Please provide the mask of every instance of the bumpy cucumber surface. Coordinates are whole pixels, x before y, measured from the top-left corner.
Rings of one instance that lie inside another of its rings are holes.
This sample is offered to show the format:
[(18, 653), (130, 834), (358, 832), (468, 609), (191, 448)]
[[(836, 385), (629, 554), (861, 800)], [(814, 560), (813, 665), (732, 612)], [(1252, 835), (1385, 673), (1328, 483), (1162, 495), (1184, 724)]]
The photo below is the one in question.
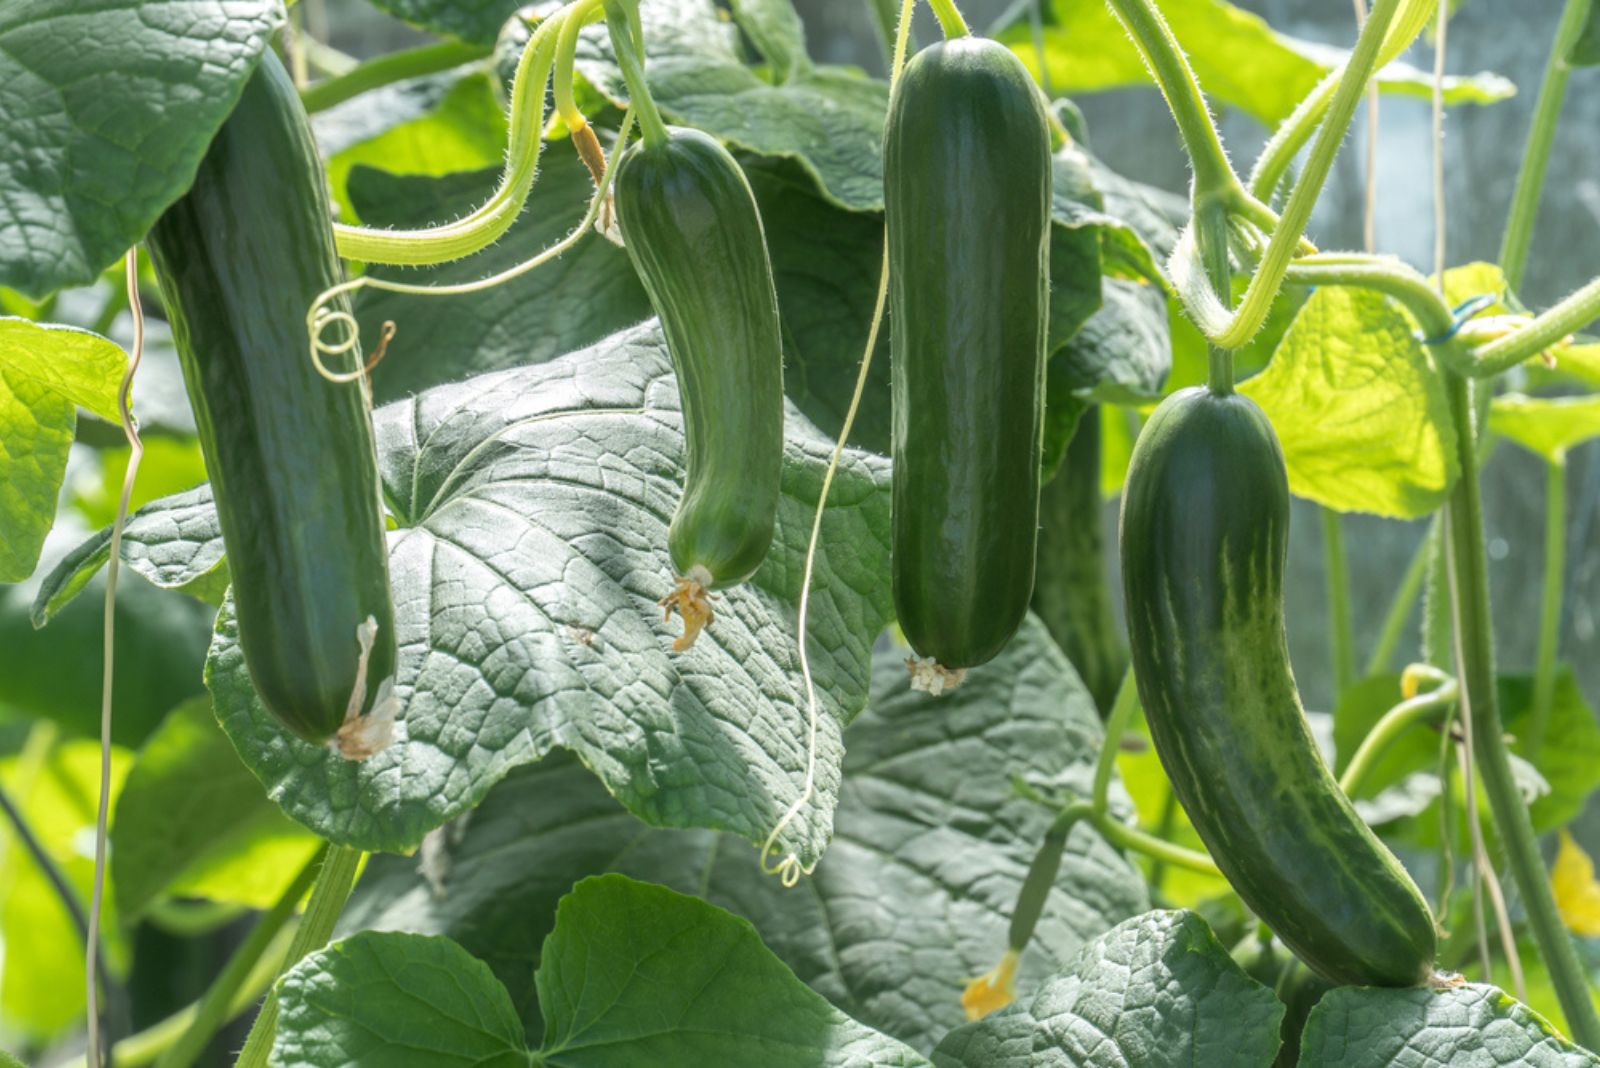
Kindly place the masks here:
[(779, 496), (783, 450), (782, 353), (776, 294), (761, 220), (749, 184), (734, 158), (714, 139), (693, 129), (669, 128), (669, 140), (658, 147), (636, 142), (619, 163), (615, 179), (617, 214), (628, 254), (661, 321), (680, 389), (688, 451), (685, 487), (669, 529), (669, 549), (678, 576), (697, 576), (707, 590), (736, 585), (751, 577), (765, 559), (772, 540)]
[[(179, 351), (224, 537), (243, 652), (253, 683), (269, 710), (297, 735), (320, 742), (339, 730), (357, 680), (358, 629), (370, 616), (378, 625), (364, 680), (367, 702), (395, 672), (396, 646), (376, 459), (369, 411), (359, 383), (331, 384), (318, 374), (309, 356), (305, 315), (318, 293), (341, 280), (321, 166), (298, 95), (281, 63), (269, 52), (208, 150), (190, 191), (163, 215), (147, 239)], [(334, 363), (341, 371), (357, 366), (357, 351)]]
[(1175, 792), (1214, 859), (1241, 898), (1310, 967), (1336, 983), (1401, 986), (1423, 983), (1431, 974), (1436, 938), (1433, 917), (1413, 881), (1354, 810), (1323, 762), (1305, 719), (1286, 648), (1282, 589), (1289, 519), (1289, 497), (1283, 458), (1269, 420), (1249, 398), (1197, 388), (1177, 392), (1159, 406), (1138, 439), (1129, 468), (1122, 515), (1121, 552), (1132, 659), (1152, 737)]
[(962, 38), (925, 48), (908, 63), (891, 99), (884, 140), (885, 197), (890, 259), (889, 327), (892, 341), (892, 545), (894, 598), (901, 628), (915, 652), (952, 670), (987, 662), (1004, 647), (1026, 614), (1033, 587), (1042, 441), (1042, 388), (1048, 307), (1050, 171), (1048, 123), (1036, 89), (1017, 57), (993, 40)]

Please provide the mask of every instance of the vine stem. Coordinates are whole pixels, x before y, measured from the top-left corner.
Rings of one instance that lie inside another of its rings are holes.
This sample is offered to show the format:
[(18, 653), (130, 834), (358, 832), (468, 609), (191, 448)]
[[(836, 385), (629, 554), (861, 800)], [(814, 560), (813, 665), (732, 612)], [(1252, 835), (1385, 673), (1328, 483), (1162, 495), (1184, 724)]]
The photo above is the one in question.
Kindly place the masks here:
[(928, 0), (930, 6), (936, 15), (946, 39), (949, 40), (970, 35), (970, 29), (953, 0)]
[(1240, 188), (1193, 71), (1169, 27), (1151, 0), (1106, 0), (1127, 31), (1160, 90), (1176, 122), (1194, 172), (1194, 201), (1196, 208), (1212, 197), (1225, 198)]
[(293, 920), (297, 907), (326, 861), (329, 847), (324, 843), (296, 876), (275, 904), (260, 919), (197, 1004), (193, 1018), (176, 1042), (165, 1051), (157, 1063), (157, 1068), (189, 1068), (201, 1054), (216, 1033), (230, 1017), (237, 996), (260, 961), (286, 924)]
[(1555, 345), (1600, 317), (1600, 277), (1591, 281), (1533, 319), (1520, 329), (1472, 350), (1456, 368), (1470, 377), (1487, 377), (1499, 374)]
[(1566, 468), (1564, 455), (1547, 461), (1545, 537), (1542, 597), (1534, 685), (1533, 715), (1527, 739), (1529, 759), (1537, 759), (1543, 744), (1553, 700), (1563, 603), (1563, 585), (1565, 565), (1566, 488), (1565, 484)]
[[(306, 909), (277, 973), (279, 977), (308, 954), (326, 946), (352, 889), (356, 873), (363, 855), (361, 851), (345, 846), (329, 845), (317, 874)], [(235, 1068), (266, 1068), (274, 1039), (278, 1012), (277, 996), (275, 985), (264, 1001), (235, 1064)]]
[(1477, 768), (1530, 925), (1576, 1042), (1592, 1050), (1600, 1050), (1600, 1017), (1589, 995), (1587, 978), (1557, 909), (1530, 818), (1513, 776), (1496, 704), (1491, 618), (1470, 382), (1462, 376), (1447, 371), (1445, 378), (1455, 424), (1460, 477), (1452, 492), (1446, 515), (1446, 561), (1454, 619), (1455, 649), (1464, 715), (1471, 718)]
[(406, 79), (449, 70), (487, 57), (494, 51), (488, 46), (458, 41), (444, 41), (387, 54), (364, 62), (343, 74), (316, 82), (300, 90), (301, 100), (308, 113), (323, 111), (363, 93)]
[(1568, 59), (1587, 22), (1592, 0), (1566, 0), (1548, 58), (1512, 199), (1500, 250), (1500, 266), (1510, 288), (1515, 291), (1521, 288), (1555, 134), (1571, 68)]
[(556, 37), (568, 17), (582, 18), (597, 8), (602, 0), (575, 0), (536, 27), (519, 61), (512, 83), (506, 168), (494, 193), (472, 213), (449, 223), (406, 232), (339, 224), (333, 226), (339, 255), (364, 262), (418, 266), (450, 261), (482, 250), (503, 235), (521, 213), (534, 181), (542, 148), (547, 86), (554, 62)]
[(1355, 681), (1355, 660), (1349, 589), (1348, 563), (1344, 545), (1340, 513), (1330, 508), (1322, 507), (1321, 512), (1332, 673), (1334, 681), (1334, 706)]
[(647, 149), (658, 148), (667, 143), (669, 136), (665, 123), (649, 90), (644, 67), (644, 38), (637, 0), (606, 0), (606, 19), (611, 41), (629, 93), (631, 107), (636, 112), (641, 130), (641, 139)]
[[(1205, 245), (1197, 242), (1193, 227), (1186, 228), (1168, 263), (1169, 271), (1187, 312), (1211, 343), (1223, 348), (1236, 348), (1248, 341), (1261, 326), (1284, 280), (1364, 88), (1376, 67), (1385, 35), (1402, 0), (1379, 0), (1363, 26), (1348, 64), (1342, 74), (1304, 168), (1236, 312), (1230, 311), (1206, 277), (1196, 271), (1197, 266), (1210, 270), (1204, 262)], [(1115, 4), (1129, 4), (1135, 0), (1109, 0)]]
[(1381, 756), (1393, 741), (1413, 725), (1441, 712), (1456, 702), (1460, 686), (1453, 680), (1448, 680), (1434, 690), (1403, 700), (1385, 713), (1366, 735), (1340, 777), (1339, 786), (1344, 793), (1353, 798)]
[(102, 1039), (98, 996), (100, 923), (103, 906), (111, 781), (115, 613), (115, 597), (119, 572), (121, 542), (137, 472), (143, 455), (143, 444), (131, 410), (131, 389), (144, 352), (144, 318), (139, 293), (137, 245), (125, 253), (125, 285), (133, 322), (133, 338), (127, 367), (118, 391), (118, 408), (121, 425), (130, 450), (110, 542), (107, 566), (107, 583), (103, 614), (103, 665), (100, 728), (100, 753), (93, 878), (85, 939), (85, 969), (88, 1060), (93, 1066), (102, 1063)]

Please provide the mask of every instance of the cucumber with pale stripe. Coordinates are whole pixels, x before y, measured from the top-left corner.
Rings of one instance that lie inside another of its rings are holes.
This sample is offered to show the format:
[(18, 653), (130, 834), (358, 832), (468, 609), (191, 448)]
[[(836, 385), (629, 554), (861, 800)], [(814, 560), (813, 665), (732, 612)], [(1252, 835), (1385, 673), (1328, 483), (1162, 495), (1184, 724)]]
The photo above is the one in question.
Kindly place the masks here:
[(1251, 399), (1198, 387), (1178, 392), (1159, 405), (1137, 441), (1128, 472), (1121, 521), (1121, 554), (1132, 660), (1152, 738), (1179, 800), (1217, 864), (1242, 899), (1311, 968), (1336, 983), (1391, 986), (1420, 985), (1432, 975), (1436, 938), (1434, 919), (1410, 876), (1355, 811), (1329, 771), (1310, 733), (1288, 658), (1282, 593), (1290, 504), (1283, 456), (1268, 418)]

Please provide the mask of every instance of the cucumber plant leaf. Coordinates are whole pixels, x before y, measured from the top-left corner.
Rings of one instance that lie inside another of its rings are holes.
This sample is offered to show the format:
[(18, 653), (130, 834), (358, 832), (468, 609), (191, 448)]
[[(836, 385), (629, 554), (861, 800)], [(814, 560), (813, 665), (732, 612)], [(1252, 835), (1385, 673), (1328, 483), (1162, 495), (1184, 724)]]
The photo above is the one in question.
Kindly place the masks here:
[[(686, 655), (668, 653), (676, 628), (662, 621), (655, 602), (671, 584), (666, 532), (684, 468), (681, 419), (664, 341), (653, 320), (552, 362), (437, 388), (374, 413), (380, 473), (397, 526), (389, 541), (402, 665), (397, 687), (407, 706), (394, 746), (363, 764), (351, 763), (288, 736), (253, 695), (228, 606), (220, 613), (207, 671), (218, 716), (246, 762), (288, 813), (325, 838), (371, 850), (410, 851), (427, 831), (475, 804), (508, 771), (559, 747), (575, 750), (635, 815), (665, 826), (716, 826), (760, 841), (799, 792), (805, 761), (806, 716), (793, 636), (802, 560), (831, 443), (791, 410), (777, 533), (769, 559), (751, 582), (719, 596), (716, 623)], [(811, 660), (821, 707), (816, 799), (782, 842), (808, 863), (820, 855), (830, 833), (840, 757), (839, 730), (865, 703), (872, 642), (889, 619), (887, 462), (852, 450), (834, 480), (811, 603)], [(174, 586), (207, 576), (221, 559), (215, 513), (203, 488), (141, 509), (124, 541), (130, 566)], [(61, 602), (103, 563), (109, 547), (100, 535), (81, 546), (41, 590), (36, 613)]]
[(1063, 973), (1050, 980), (1035, 996), (949, 1033), (932, 1056), (937, 1068), (1167, 1068), (1195, 1065), (1228, 1065), (1232, 1068), (1269, 1068), (1279, 1048), (1279, 1025), (1285, 1009), (1271, 991), (1246, 975), (1196, 912), (1154, 911), (1129, 919), (1085, 947)]
[(1291, 492), (1338, 511), (1361, 511), (1394, 518), (1416, 518), (1430, 514), (1441, 505), (1458, 475), (1453, 424), (1443, 383), (1401, 309), (1374, 292), (1342, 287), (1322, 287), (1310, 296), (1295, 317), (1265, 370), (1239, 387), (1267, 413), (1281, 441)]
[[(965, 980), (989, 967), (1004, 945), (1010, 909), (1052, 813), (1012, 789), (1012, 775), (1088, 793), (1101, 735), (1098, 715), (1073, 671), (1040, 624), (1032, 618), (994, 662), (972, 670), (960, 688), (937, 699), (907, 689), (903, 650), (885, 647), (874, 656), (873, 700), (845, 731), (846, 757), (833, 846), (804, 886), (788, 891), (758, 869), (756, 849), (727, 832), (650, 830), (623, 809), (576, 759), (556, 754), (506, 777), (466, 819), (443, 829), (423, 864), (413, 857), (373, 857), (341, 920), (345, 931), (370, 928), (448, 935), (492, 967), (533, 1033), (542, 1028), (531, 979), (558, 900), (577, 879), (612, 870), (693, 893), (750, 920), (770, 948), (804, 981), (850, 1016), (925, 1051), (963, 1018), (959, 998)], [(1131, 865), (1087, 827), (1075, 830), (1019, 979), (1030, 990), (1091, 938), (1148, 907), (1142, 881)]]
[(241, 761), (215, 721), (209, 697), (203, 696), (176, 706), (138, 752), (119, 793), (111, 835), (111, 867), (118, 911), (126, 923), (135, 920), (165, 893), (172, 893), (263, 908), (273, 905), (317, 848), (317, 839), (284, 816)]
[[(1158, 0), (1158, 7), (1191, 62), (1202, 90), (1210, 97), (1243, 110), (1271, 128), (1283, 120), (1323, 77), (1346, 59), (1345, 51), (1280, 34), (1259, 16), (1223, 0)], [(1060, 0), (1042, 3), (1041, 58), (1026, 5), (1013, 6), (1010, 18), (992, 33), (1006, 44), (1056, 93), (1077, 94), (1151, 83), (1149, 72), (1125, 30), (1106, 5)], [(1447, 104), (1490, 104), (1514, 95), (1515, 87), (1507, 80), (1490, 72), (1445, 78), (1445, 97)], [(1432, 89), (1431, 74), (1397, 61), (1379, 72), (1377, 80), (1382, 90), (1426, 97)]]
[(915, 1068), (928, 1062), (906, 1046), (851, 1019), (796, 979), (762, 942), (749, 923), (704, 901), (614, 874), (584, 880), (560, 901), (535, 980), (545, 1026), (531, 1052), (510, 998), (488, 967), (447, 938), (394, 933), (363, 932), (305, 958), (282, 979), (273, 1063), (319, 1066), (380, 1066), (384, 1068), (551, 1065), (575, 1068), (644, 1064), (666, 1068), (759, 1064), (773, 1068)]
[(285, 15), (280, 0), (86, 0), (68, 5), (50, 0), (13, 0), (0, 7), (0, 85), (6, 86), (7, 120), (0, 124), (0, 283), (37, 298), (65, 286), (86, 284), (146, 233), (161, 213), (187, 189), (202, 156)]
[(1465, 983), (1446, 990), (1342, 987), (1326, 992), (1311, 1013), (1301, 1040), (1300, 1068), (1359, 1068), (1375, 1064), (1466, 1064), (1528, 1068), (1589, 1068), (1600, 1063), (1600, 1059), (1568, 1042), (1537, 1014), (1492, 985)]
[(1504, 394), (1493, 398), (1490, 404), (1489, 419), (1490, 429), (1540, 456), (1550, 463), (1563, 463), (1568, 450), (1600, 435), (1600, 395), (1552, 398), (1535, 398), (1517, 394)]
[(117, 393), (127, 363), (126, 354), (112, 342), (86, 330), (0, 316), (0, 437), (6, 444), (0, 451), (0, 520), (6, 535), (0, 539), (0, 582), (16, 582), (30, 577), (54, 518), (80, 406), (108, 420), (118, 420)]
[[(492, 289), (464, 295), (422, 296), (366, 288), (357, 295), (355, 310), (364, 338), (377, 339), (385, 321), (394, 321), (399, 331), (372, 375), (375, 403), (404, 398), (432, 386), (494, 370), (539, 363), (586, 346), (651, 316), (651, 308), (624, 251), (592, 231), (559, 259)], [(584, 215), (592, 192), (589, 174), (566, 142), (548, 145), (527, 208), (505, 238), (479, 254), (434, 268), (370, 267), (371, 276), (425, 285), (459, 284), (497, 274), (566, 236)], [(349, 192), (359, 214), (371, 225), (405, 229), (463, 215), (487, 198), (499, 180), (499, 168), (442, 176), (398, 175), (360, 165), (350, 175)]]

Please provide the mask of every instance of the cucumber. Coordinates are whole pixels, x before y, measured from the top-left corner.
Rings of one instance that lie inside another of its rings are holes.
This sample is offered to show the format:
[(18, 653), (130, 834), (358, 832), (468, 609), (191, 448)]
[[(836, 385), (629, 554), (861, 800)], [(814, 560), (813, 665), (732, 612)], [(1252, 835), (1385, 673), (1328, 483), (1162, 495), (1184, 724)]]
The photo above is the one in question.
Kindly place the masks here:
[(987, 39), (961, 38), (927, 47), (908, 63), (891, 96), (883, 149), (890, 280), (889, 311), (892, 363), (892, 558), (894, 599), (901, 628), (914, 651), (952, 673), (990, 660), (1007, 644), (1027, 612), (1033, 587), (1042, 441), (1042, 396), (1048, 301), (1051, 172), (1048, 121), (1031, 77), (1010, 49)]
[(1238, 394), (1219, 395), (1201, 387), (1176, 392), (1157, 408), (1135, 445), (1125, 487), (1120, 540), (1131, 653), (1139, 692), (1157, 751), (1180, 802), (1218, 865), (1244, 902), (1312, 969), (1335, 983), (1392, 986), (1420, 985), (1432, 975), (1436, 938), (1434, 919), (1410, 876), (1354, 810), (1325, 765), (1307, 725), (1287, 651), (1282, 590), (1290, 505), (1283, 457), (1270, 423), (1254, 402)]
[(1040, 520), (1032, 607), (1080, 675), (1103, 717), (1109, 714), (1129, 659), (1112, 608), (1109, 574), (1105, 557), (1102, 499), (1100, 493), (1100, 406), (1091, 404), (1081, 416), (1058, 473), (1041, 489)]
[[(267, 709), (297, 736), (322, 743), (339, 734), (358, 684), (362, 687), (357, 713), (373, 705), (395, 672), (397, 657), (379, 480), (368, 404), (362, 383), (333, 384), (319, 376), (309, 355), (306, 312), (320, 292), (341, 281), (321, 166), (301, 102), (279, 59), (268, 53), (209, 148), (187, 193), (163, 214), (146, 239), (174, 333), (211, 483), (229, 563), (240, 642), (250, 677)], [(369, 653), (362, 654), (357, 632), (370, 619), (377, 625)], [(352, 757), (368, 755), (366, 743), (347, 732), (343, 752)], [(360, 353), (356, 350), (333, 362), (338, 371), (359, 367)]]
[(746, 582), (764, 562), (773, 538), (782, 470), (784, 421), (781, 337), (776, 293), (762, 224), (752, 191), (736, 160), (714, 139), (696, 130), (670, 127), (665, 144), (635, 143), (618, 163), (614, 181), (617, 217), (629, 257), (661, 322), (680, 390), (687, 447), (686, 483), (669, 528), (668, 543), (678, 587), (661, 602), (684, 616), (685, 632), (673, 648), (686, 650), (712, 615), (704, 593)]

